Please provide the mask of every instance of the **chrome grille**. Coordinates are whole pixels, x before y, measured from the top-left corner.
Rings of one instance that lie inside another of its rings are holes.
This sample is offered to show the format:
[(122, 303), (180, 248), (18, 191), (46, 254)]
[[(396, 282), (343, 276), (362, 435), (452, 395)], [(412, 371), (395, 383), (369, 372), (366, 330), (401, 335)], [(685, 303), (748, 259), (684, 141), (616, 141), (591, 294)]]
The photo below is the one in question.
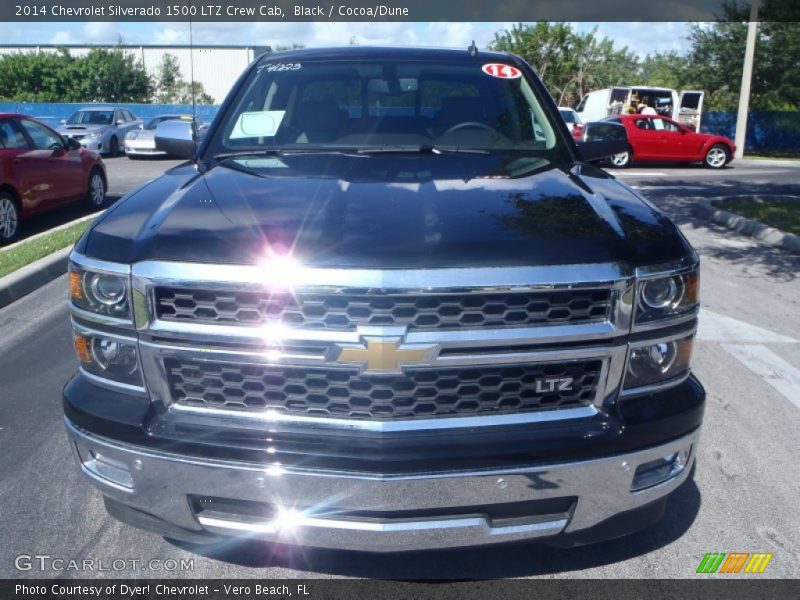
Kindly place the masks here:
[[(517, 365), (434, 368), (409, 368), (399, 375), (367, 375), (351, 369), (264, 365), (249, 365), (168, 358), (164, 362), (173, 401), (179, 404), (244, 411), (273, 410), (294, 415), (386, 420), (449, 416), (464, 416), (526, 412), (588, 405), (594, 400), (602, 369), (602, 360), (598, 359)], [(571, 377), (573, 383), (568, 390), (558, 391), (545, 380)]]
[(160, 287), (155, 289), (156, 317), (169, 321), (187, 321), (248, 326), (277, 322), (296, 327), (319, 329), (353, 330), (360, 325), (385, 326), (404, 326), (418, 330), (542, 325), (553, 323), (581, 323), (608, 319), (611, 305), (611, 292), (607, 289), (588, 289), (487, 293), (470, 292), (439, 294), (400, 294), (371, 290), (350, 290), (333, 293), (285, 293), (208, 291)]

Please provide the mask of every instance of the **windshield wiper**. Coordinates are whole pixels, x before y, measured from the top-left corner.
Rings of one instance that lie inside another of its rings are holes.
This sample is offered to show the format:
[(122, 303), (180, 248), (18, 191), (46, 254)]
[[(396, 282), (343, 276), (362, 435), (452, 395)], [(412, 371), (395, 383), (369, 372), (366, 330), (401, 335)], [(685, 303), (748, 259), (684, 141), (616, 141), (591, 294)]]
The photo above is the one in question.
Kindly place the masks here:
[(279, 148), (268, 148), (264, 149), (242, 151), (219, 153), (212, 156), (212, 158), (218, 162), (232, 158), (251, 156), (270, 156), (283, 154), (284, 150)]
[(211, 157), (218, 162), (221, 162), (233, 158), (255, 156), (287, 156), (303, 154), (335, 154), (354, 155), (352, 149), (332, 148), (314, 148), (274, 147), (270, 148), (222, 153), (216, 154)]
[(491, 153), (487, 150), (467, 148), (449, 147), (442, 147), (431, 145), (402, 145), (390, 146), (386, 146), (366, 147), (357, 149), (358, 154), (404, 153), (429, 154), (458, 153), (466, 153), (487, 155)]

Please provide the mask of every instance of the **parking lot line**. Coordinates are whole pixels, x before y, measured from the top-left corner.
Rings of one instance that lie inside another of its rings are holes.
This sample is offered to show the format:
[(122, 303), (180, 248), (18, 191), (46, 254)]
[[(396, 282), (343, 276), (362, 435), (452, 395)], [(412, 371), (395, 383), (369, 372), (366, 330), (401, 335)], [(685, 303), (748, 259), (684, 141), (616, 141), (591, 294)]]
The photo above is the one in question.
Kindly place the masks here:
[(701, 341), (732, 343), (800, 343), (800, 340), (765, 329), (731, 317), (725, 316), (703, 308), (700, 313), (698, 326), (697, 339)]
[(723, 349), (735, 357), (764, 381), (793, 403), (800, 409), (800, 371), (763, 345), (722, 344)]

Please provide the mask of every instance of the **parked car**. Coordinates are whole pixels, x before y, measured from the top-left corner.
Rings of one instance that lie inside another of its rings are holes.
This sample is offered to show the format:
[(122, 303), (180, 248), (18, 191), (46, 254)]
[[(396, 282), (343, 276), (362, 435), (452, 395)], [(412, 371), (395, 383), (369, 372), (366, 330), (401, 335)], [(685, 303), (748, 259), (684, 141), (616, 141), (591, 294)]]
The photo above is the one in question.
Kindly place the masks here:
[(0, 243), (8, 243), (17, 236), (21, 221), (33, 215), (61, 207), (69, 203), (85, 199), (93, 208), (99, 208), (104, 203), (107, 186), (105, 167), (98, 154), (83, 148), (75, 139), (65, 138), (46, 125), (24, 114), (0, 114)]
[(669, 118), (650, 115), (622, 115), (609, 118), (605, 120), (620, 123), (626, 128), (630, 149), (625, 152), (614, 155), (610, 160), (611, 164), (617, 167), (627, 167), (632, 161), (651, 162), (682, 162), (686, 163), (701, 162), (710, 168), (719, 169), (728, 164), (733, 158), (736, 147), (732, 140), (724, 136), (711, 134), (697, 133)]
[(568, 129), (576, 141), (582, 139), (584, 130), (584, 125), (579, 115), (574, 109), (567, 107), (559, 107), (558, 109), (567, 126)]
[[(544, 84), (519, 56), (464, 50), (350, 47), (267, 53), (254, 61), (232, 89), (200, 147), (178, 120), (159, 123), (155, 138), (190, 159), (143, 186), (98, 219), (69, 255), (69, 305), (79, 369), (63, 390), (65, 422), (78, 470), (102, 492), (108, 513), (132, 525), (191, 542), (217, 542), (229, 537), (378, 553), (540, 540), (568, 546), (625, 535), (662, 517), (668, 496), (692, 476), (706, 396), (690, 365), (698, 314), (699, 257), (669, 218), (620, 181), (586, 162), (594, 143), (575, 144)], [(606, 123), (592, 132), (610, 154), (627, 147), (619, 125)]]
[(58, 130), (61, 135), (75, 139), (83, 146), (89, 149), (112, 156), (116, 156), (122, 148), (126, 134), (131, 130), (138, 129), (143, 122), (127, 109), (111, 107), (91, 107), (81, 109), (73, 113), (68, 119), (64, 120)]
[(589, 143), (596, 148), (595, 154), (596, 158), (593, 160), (584, 157), (584, 161), (596, 164), (609, 160), (609, 158), (615, 156), (616, 148), (629, 146), (626, 128), (621, 123), (605, 120), (583, 123), (581, 127), (580, 135), (576, 136), (573, 131), (573, 138), (576, 142), (585, 144)]
[(196, 136), (205, 129), (205, 125), (191, 115), (187, 114), (167, 114), (154, 117), (137, 129), (128, 132), (125, 138), (124, 149), (127, 156), (132, 159), (149, 156), (167, 156), (168, 152), (156, 148), (155, 137), (156, 129), (159, 123), (170, 120), (177, 120), (186, 123), (186, 126), (192, 128)]

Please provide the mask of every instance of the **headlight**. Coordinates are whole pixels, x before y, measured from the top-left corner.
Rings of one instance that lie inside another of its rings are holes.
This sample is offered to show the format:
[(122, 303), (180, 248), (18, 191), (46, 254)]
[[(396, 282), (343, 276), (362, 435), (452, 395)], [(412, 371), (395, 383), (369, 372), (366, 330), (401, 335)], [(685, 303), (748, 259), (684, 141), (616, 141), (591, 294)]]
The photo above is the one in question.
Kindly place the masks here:
[(699, 280), (699, 273), (697, 269), (685, 273), (644, 279), (638, 282), (638, 288), (635, 324), (650, 322), (677, 316), (689, 312), (697, 306), (698, 302)]
[(125, 139), (131, 141), (136, 140), (138, 133), (134, 131), (130, 131), (132, 132), (128, 132)]
[(91, 140), (101, 138), (103, 134), (100, 132), (92, 132), (94, 133), (90, 133), (85, 136), (85, 139)]
[(694, 333), (675, 339), (655, 340), (631, 345), (623, 389), (628, 390), (641, 387), (655, 385), (672, 380), (687, 374), (690, 366), (694, 337)]
[(131, 316), (129, 295), (129, 281), (128, 276), (83, 270), (71, 264), (71, 270), (69, 274), (69, 292), (72, 303), (78, 308), (106, 316), (130, 320)]
[(83, 369), (91, 374), (114, 382), (141, 387), (142, 382), (135, 340), (111, 336), (98, 332), (89, 332), (75, 331), (73, 335), (75, 351)]

